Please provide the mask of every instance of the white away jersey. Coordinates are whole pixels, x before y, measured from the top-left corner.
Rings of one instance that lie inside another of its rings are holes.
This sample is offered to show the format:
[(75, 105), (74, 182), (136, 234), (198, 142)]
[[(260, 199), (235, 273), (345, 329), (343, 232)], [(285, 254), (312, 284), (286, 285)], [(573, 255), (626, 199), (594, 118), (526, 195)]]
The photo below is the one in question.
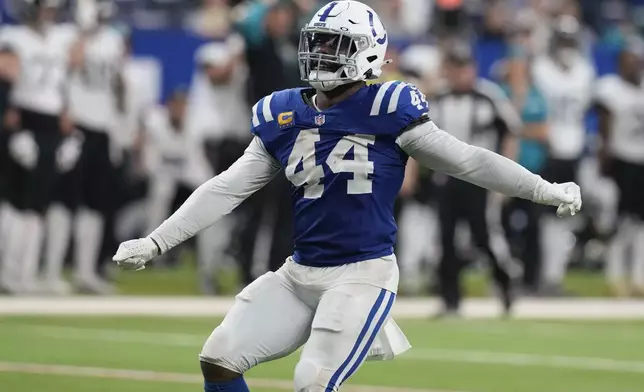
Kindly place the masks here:
[(585, 144), (585, 116), (592, 99), (592, 92), (595, 76), (595, 71), (591, 63), (580, 55), (573, 66), (565, 71), (548, 56), (543, 56), (536, 59), (532, 69), (534, 83), (544, 96), (548, 107), (549, 141), (550, 152), (555, 159), (577, 159), (582, 154)]
[(27, 26), (5, 26), (0, 29), (0, 48), (10, 48), (17, 56), (20, 62), (20, 72), (18, 80), (14, 84), (11, 99), (13, 105), (22, 108), (50, 115), (60, 115), (64, 105), (64, 87), (67, 71), (69, 48), (73, 40), (74, 32), (68, 25), (56, 25), (44, 29), (44, 35)]
[(609, 139), (609, 150), (612, 156), (628, 162), (640, 164), (644, 163), (644, 85), (636, 86), (615, 75), (609, 75), (600, 79), (597, 84), (595, 94), (596, 101), (608, 109), (612, 115), (611, 133)]
[(157, 106), (147, 111), (143, 123), (146, 131), (145, 160), (147, 169), (154, 175), (161, 175), (178, 182), (182, 182), (195, 188), (209, 179), (212, 175), (204, 154), (203, 146), (196, 137), (189, 134), (185, 129), (177, 130), (173, 127), (167, 109), (162, 106)]
[(247, 125), (246, 120), (250, 113), (250, 109), (246, 100), (246, 91), (247, 69), (241, 64), (236, 65), (229, 83), (214, 85), (204, 70), (204, 66), (220, 66), (228, 63), (243, 50), (243, 46), (240, 49), (233, 38), (225, 43), (209, 43), (202, 46), (197, 50), (195, 57), (197, 68), (194, 74), (189, 94), (188, 125), (189, 132), (211, 139), (219, 139), (227, 137), (235, 137), (245, 141), (248, 137)]
[(98, 32), (86, 38), (85, 45), (85, 61), (82, 67), (72, 73), (70, 77), (69, 86), (70, 111), (74, 121), (80, 125), (99, 130), (107, 130), (114, 126), (114, 122), (117, 115), (116, 110), (116, 101), (115, 88), (117, 77), (122, 67), (125, 48), (123, 37), (115, 30), (109, 27), (102, 27)]

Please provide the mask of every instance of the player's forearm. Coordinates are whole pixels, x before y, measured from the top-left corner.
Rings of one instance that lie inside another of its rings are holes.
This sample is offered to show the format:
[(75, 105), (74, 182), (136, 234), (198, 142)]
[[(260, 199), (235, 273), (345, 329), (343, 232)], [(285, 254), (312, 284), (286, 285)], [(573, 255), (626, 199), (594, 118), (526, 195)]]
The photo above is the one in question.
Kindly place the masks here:
[(543, 192), (543, 188), (550, 184), (527, 170), (515, 162), (491, 151), (464, 143), (451, 135), (441, 130), (431, 121), (404, 133), (399, 139), (399, 144), (401, 148), (421, 164), (430, 168), (490, 190), (513, 197), (517, 197), (539, 202), (540, 196)]
[(247, 149), (242, 157), (226, 171), (208, 181), (199, 187), (178, 210), (149, 235), (158, 243), (163, 253), (195, 235), (202, 230), (210, 226), (230, 212), (248, 197), (268, 183), (277, 173), (279, 169), (256, 138)]

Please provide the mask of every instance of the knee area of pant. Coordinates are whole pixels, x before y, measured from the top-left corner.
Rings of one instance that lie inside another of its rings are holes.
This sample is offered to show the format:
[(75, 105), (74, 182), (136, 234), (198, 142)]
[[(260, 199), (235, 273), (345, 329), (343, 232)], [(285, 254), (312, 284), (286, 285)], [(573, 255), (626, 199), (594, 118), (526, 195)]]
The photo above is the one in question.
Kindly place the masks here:
[(325, 369), (314, 362), (310, 360), (302, 360), (296, 365), (294, 379), (295, 392), (324, 392), (326, 389), (333, 373), (330, 369)]
[(226, 369), (235, 373), (242, 374), (251, 367), (248, 359), (235, 347), (233, 337), (226, 327), (218, 326), (212, 333), (205, 343), (199, 356), (201, 362)]
[(203, 377), (206, 382), (225, 382), (233, 380), (238, 378), (243, 375), (237, 372), (216, 364), (214, 364), (201, 360), (200, 365)]

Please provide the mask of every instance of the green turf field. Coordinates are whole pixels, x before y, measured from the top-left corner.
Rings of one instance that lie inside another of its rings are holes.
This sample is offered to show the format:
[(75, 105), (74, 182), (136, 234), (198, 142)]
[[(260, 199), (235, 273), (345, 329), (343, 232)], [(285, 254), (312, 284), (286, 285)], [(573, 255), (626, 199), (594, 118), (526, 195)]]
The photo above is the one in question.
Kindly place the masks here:
[[(192, 259), (188, 257), (185, 262), (173, 269), (155, 268), (149, 268), (141, 272), (135, 273), (128, 271), (113, 271), (119, 294), (128, 295), (199, 295), (198, 276)], [(603, 297), (610, 296), (610, 291), (605, 282), (605, 278), (602, 273), (589, 271), (570, 271), (566, 276), (564, 283), (566, 289), (577, 296), (584, 297)], [(489, 278), (486, 271), (479, 271), (469, 270), (465, 275), (463, 286), (468, 296), (473, 297), (489, 296), (491, 290)], [(225, 271), (216, 277), (223, 294), (231, 295), (237, 293), (240, 288), (236, 285), (237, 277), (235, 271)]]
[[(400, 324), (415, 348), (393, 362), (365, 364), (342, 391), (405, 392), (415, 388), (420, 391), (501, 392), (638, 392), (644, 391), (644, 322), (565, 322), (482, 320), (454, 320), (450, 321), (402, 320)], [(201, 390), (197, 356), (202, 343), (217, 321), (205, 318), (52, 317), (2, 317), (0, 321), (0, 391), (38, 392), (42, 391), (63, 392), (177, 392)], [(247, 376), (253, 392), (288, 391), (298, 353), (289, 357), (254, 369)]]

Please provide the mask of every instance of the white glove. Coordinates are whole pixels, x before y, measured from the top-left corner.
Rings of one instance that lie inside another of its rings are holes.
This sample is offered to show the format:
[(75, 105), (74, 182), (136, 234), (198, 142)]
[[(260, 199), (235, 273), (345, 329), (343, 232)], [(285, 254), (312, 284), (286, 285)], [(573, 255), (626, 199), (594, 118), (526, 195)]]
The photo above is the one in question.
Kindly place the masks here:
[(11, 136), (9, 143), (9, 153), (15, 161), (25, 168), (29, 170), (33, 169), (36, 165), (38, 160), (39, 150), (38, 146), (31, 132), (27, 131), (21, 131)]
[(146, 238), (131, 240), (121, 243), (113, 259), (121, 269), (140, 271), (144, 269), (147, 262), (159, 255), (159, 249), (154, 241), (151, 238), (147, 237)]
[(78, 132), (64, 138), (56, 153), (56, 163), (60, 172), (65, 173), (71, 171), (76, 165), (81, 155), (84, 138), (80, 132)]
[(557, 214), (559, 217), (570, 216), (574, 216), (581, 208), (582, 204), (580, 187), (576, 184), (571, 182), (561, 184), (553, 183), (551, 184), (544, 181), (535, 193), (535, 202), (542, 204), (559, 207), (557, 209)]

